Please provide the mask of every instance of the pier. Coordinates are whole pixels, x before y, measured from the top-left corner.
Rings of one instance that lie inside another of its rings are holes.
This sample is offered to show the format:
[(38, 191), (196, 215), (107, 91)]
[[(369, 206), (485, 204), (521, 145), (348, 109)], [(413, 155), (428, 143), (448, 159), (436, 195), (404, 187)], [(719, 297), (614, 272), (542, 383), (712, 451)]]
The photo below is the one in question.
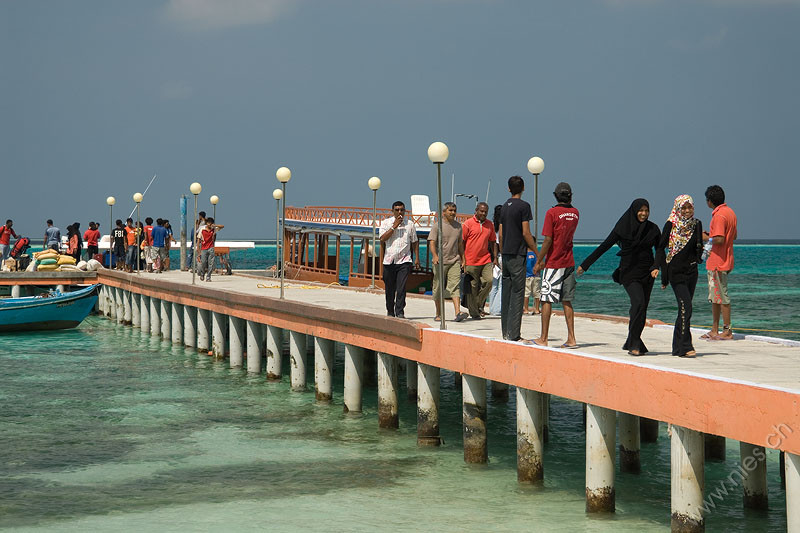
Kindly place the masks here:
[[(191, 273), (131, 274), (102, 270), (94, 278), (59, 276), (21, 282), (23, 274), (0, 278), (5, 285), (101, 283), (99, 311), (110, 318), (219, 358), (267, 380), (280, 378), (284, 343), (288, 343), (292, 389), (302, 393), (310, 373), (314, 376), (316, 402), (330, 403), (333, 380), (344, 379), (344, 410), (359, 413), (365, 381), (378, 379), (378, 426), (390, 430), (398, 426), (397, 405), (402, 397), (418, 401), (417, 442), (422, 446), (439, 446), (439, 377), (442, 370), (460, 373), (463, 398), (464, 460), (471, 463), (486, 462), (488, 456), (486, 396), (489, 383), (500, 393), (504, 385), (516, 387), (518, 479), (521, 483), (540, 483), (549, 473), (543, 459), (548, 417), (547, 397), (552, 394), (586, 404), (586, 511), (593, 513), (614, 512), (616, 448), (620, 449), (621, 468), (627, 472), (639, 471), (639, 443), (653, 438), (653, 420), (670, 424), (672, 529), (676, 531), (703, 531), (704, 462), (712, 459), (710, 449), (729, 438), (740, 442), (743, 478), (742, 505), (756, 509), (767, 505), (763, 452), (766, 447), (784, 451), (788, 531), (800, 531), (800, 351), (800, 346), (746, 340), (697, 343), (699, 358), (687, 359), (669, 356), (672, 327), (652, 322), (644, 335), (654, 352), (640, 358), (629, 357), (619, 348), (627, 332), (627, 320), (587, 315), (576, 316), (577, 350), (559, 349), (565, 333), (562, 321), (553, 320), (550, 349), (500, 340), (499, 317), (448, 324), (448, 331), (439, 330), (433, 320), (433, 303), (429, 298), (409, 297), (405, 320), (385, 317), (383, 293), (335, 286), (288, 283), (282, 300), (275, 280), (244, 275), (216, 276), (213, 282), (191, 282)], [(332, 376), (334, 343), (345, 345), (344, 376)], [(523, 336), (532, 336), (538, 329), (538, 319), (530, 318), (523, 323)], [(398, 390), (401, 361), (409, 378), (407, 391)]]

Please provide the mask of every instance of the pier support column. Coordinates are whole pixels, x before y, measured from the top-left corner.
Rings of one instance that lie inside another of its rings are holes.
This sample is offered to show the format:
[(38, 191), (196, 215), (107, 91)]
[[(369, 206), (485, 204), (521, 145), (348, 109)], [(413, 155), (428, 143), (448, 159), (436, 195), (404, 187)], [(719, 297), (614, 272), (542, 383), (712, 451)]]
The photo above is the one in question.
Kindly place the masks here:
[(785, 457), (786, 499), (787, 515), (787, 531), (791, 533), (800, 532), (800, 455), (793, 454), (786, 452)]
[(333, 340), (315, 337), (314, 341), (315, 349), (315, 397), (317, 402), (324, 403), (330, 403), (332, 399), (332, 378), (334, 363), (335, 344)]
[(19, 298), (21, 294), (21, 289), (20, 285), (13, 285), (11, 288), (11, 297), (14, 298)]
[(620, 468), (621, 472), (634, 473), (641, 473), (640, 452), (640, 417), (622, 412), (618, 412), (618, 418), (620, 441), (619, 449), (620, 455)]
[(150, 297), (143, 295), (140, 298), (140, 308), (141, 312), (140, 317), (140, 327), (143, 332), (150, 332)]
[(418, 446), (437, 446), (441, 445), (439, 421), (440, 368), (418, 362), (418, 396), (417, 429), (418, 435), (417, 442)]
[(614, 485), (616, 446), (616, 411), (589, 404), (587, 404), (586, 450), (586, 512), (615, 512), (615, 489)]
[(499, 400), (508, 400), (509, 396), (509, 385), (507, 384), (495, 381), (491, 381), (491, 389), (492, 397)]
[(115, 288), (116, 319), (117, 323), (121, 324), (125, 324), (125, 315), (124, 294), (124, 290), (120, 288)]
[(183, 305), (173, 302), (171, 305), (171, 324), (172, 328), (171, 333), (171, 340), (173, 344), (183, 344), (183, 335), (184, 329), (183, 324), (184, 314)]
[(658, 420), (648, 419), (650, 418), (640, 417), (640, 421), (639, 425), (640, 429), (640, 441), (643, 443), (654, 443), (658, 441), (659, 424)]
[(516, 399), (517, 405), (517, 477), (519, 482), (528, 483), (537, 483), (543, 481), (543, 440), (544, 422), (542, 393), (517, 387)]
[(160, 331), (161, 337), (171, 342), (172, 327), (171, 302), (162, 299), (160, 302), (160, 310), (161, 326)]
[[(98, 302), (97, 306), (98, 310), (101, 315), (105, 315), (106, 313), (105, 299), (106, 295), (106, 285), (102, 285), (98, 290)], [(13, 286), (12, 289), (13, 291)]]
[(301, 392), (306, 390), (306, 374), (307, 352), (307, 339), (305, 334), (300, 332), (290, 331), (290, 367), (291, 389), (297, 392)]
[(485, 379), (465, 374), (461, 374), (462, 396), (463, 442), (465, 463), (488, 463), (487, 424), (487, 384)]
[(160, 314), (161, 308), (161, 304), (160, 299), (152, 297), (150, 299), (150, 332), (152, 336), (159, 336), (161, 332), (161, 318)]
[(207, 355), (211, 350), (211, 336), (210, 332), (212, 328), (211, 321), (212, 323), (211, 311), (197, 308), (197, 350)]
[(708, 461), (725, 461), (726, 441), (725, 437), (705, 433), (704, 436), (705, 460)]
[(378, 352), (377, 357), (378, 403), (378, 409), (379, 427), (386, 429), (395, 429), (399, 427), (398, 404), (398, 361), (396, 357), (386, 353)]
[(225, 351), (227, 322), (227, 316), (221, 313), (216, 312), (212, 312), (212, 330), (211, 351), (215, 359), (223, 359), (225, 355)]
[(417, 403), (418, 390), (417, 385), (418, 377), (417, 362), (410, 360), (406, 360), (406, 367), (407, 393), (407, 399), (411, 402)]
[(229, 360), (230, 368), (241, 368), (243, 365), (244, 347), (246, 343), (245, 330), (245, 321), (239, 317), (229, 316), (229, 351), (230, 355)]
[(113, 287), (109, 287), (108, 297), (109, 305), (109, 318), (117, 322), (117, 300), (116, 291), (117, 289)]
[(183, 341), (185, 346), (190, 348), (197, 349), (197, 308), (189, 305), (183, 305), (183, 311), (184, 315), (183, 320), (184, 331), (183, 332)]
[(131, 292), (131, 322), (132, 326), (137, 328), (141, 327), (141, 294)]
[(260, 323), (248, 320), (246, 323), (247, 361), (247, 372), (251, 374), (261, 374), (261, 362), (263, 353), (264, 333), (264, 326)]
[(703, 433), (678, 426), (672, 424), (671, 429), (671, 531), (676, 532), (685, 532), (690, 533), (701, 532), (705, 530), (704, 518), (702, 512), (703, 507), (704, 473), (704, 438)]
[(743, 507), (749, 509), (764, 510), (768, 510), (767, 481), (766, 452), (764, 447), (760, 446), (756, 446), (745, 442), (740, 442), (740, 455), (743, 480)]
[(360, 413), (362, 410), (362, 382), (364, 358), (364, 348), (348, 344), (345, 347), (344, 374), (344, 387), (343, 396), (345, 413), (351, 412)]
[(67, 292), (66, 290), (66, 286), (63, 284), (59, 284), (56, 286), (56, 290), (63, 294)]
[(123, 307), (123, 323), (126, 325), (132, 325), (132, 307), (131, 300), (132, 296), (130, 291), (124, 290), (122, 291)]
[(282, 376), (283, 333), (282, 329), (268, 324), (267, 329), (267, 379), (273, 381), (280, 381)]

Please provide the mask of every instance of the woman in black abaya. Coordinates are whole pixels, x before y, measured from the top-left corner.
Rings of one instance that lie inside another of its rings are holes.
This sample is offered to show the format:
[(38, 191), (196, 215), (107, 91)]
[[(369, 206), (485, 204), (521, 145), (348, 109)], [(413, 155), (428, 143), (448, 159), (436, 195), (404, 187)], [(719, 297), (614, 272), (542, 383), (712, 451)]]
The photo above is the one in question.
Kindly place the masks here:
[(615, 244), (619, 244), (620, 250), (617, 255), (621, 257), (619, 266), (612, 276), (615, 282), (622, 284), (629, 296), (630, 301), (629, 322), (629, 334), (623, 347), (630, 355), (639, 356), (648, 351), (640, 336), (645, 326), (647, 310), (654, 281), (652, 274), (654, 259), (653, 249), (658, 245), (661, 235), (657, 226), (649, 220), (649, 203), (644, 198), (637, 198), (620, 218), (609, 235), (583, 262), (576, 271), (579, 275), (588, 270), (594, 262)]

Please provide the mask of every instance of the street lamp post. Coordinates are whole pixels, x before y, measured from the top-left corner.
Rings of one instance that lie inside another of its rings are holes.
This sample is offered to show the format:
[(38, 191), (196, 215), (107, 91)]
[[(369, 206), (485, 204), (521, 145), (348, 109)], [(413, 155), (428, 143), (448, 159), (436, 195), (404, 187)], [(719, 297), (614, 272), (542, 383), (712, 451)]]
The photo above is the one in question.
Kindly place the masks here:
[(216, 223), (216, 205), (217, 205), (219, 201), (219, 197), (216, 195), (212, 195), (210, 198), (210, 202), (213, 206), (213, 217)]
[(437, 253), (439, 257), (437, 268), (439, 283), (439, 292), (438, 299), (440, 306), (440, 330), (446, 330), (445, 316), (444, 295), (445, 284), (444, 284), (443, 251), (442, 207), (441, 174), (441, 165), (449, 158), (449, 150), (446, 144), (439, 142), (433, 142), (428, 149), (428, 154), (429, 160), (437, 166), (437, 194), (438, 192), (437, 225), (438, 234), (437, 243)]
[(279, 269), (281, 269), (280, 255), (279, 251), (283, 250), (282, 241), (280, 237), (281, 233), (280, 220), (280, 216), (281, 200), (283, 196), (283, 191), (280, 189), (274, 189), (272, 195), (276, 202), (276, 274)]
[(534, 192), (534, 230), (533, 234), (534, 238), (537, 238), (538, 230), (538, 181), (539, 175), (543, 170), (545, 165), (543, 159), (535, 155), (534, 157), (530, 158), (527, 164), (528, 171), (533, 174), (535, 179)]
[(134, 234), (137, 241), (136, 244), (137, 249), (136, 252), (136, 273), (139, 274), (140, 268), (141, 241), (142, 235), (139, 234), (140, 218), (140, 204), (143, 198), (143, 194), (138, 192), (133, 195), (133, 199), (136, 203), (137, 217), (137, 225)]
[(381, 184), (381, 180), (377, 177), (371, 177), (368, 181), (368, 186), (373, 192), (373, 203), (372, 232), (372, 242), (371, 265), (371, 283), (370, 288), (375, 289), (375, 267), (376, 245), (376, 196)]
[(113, 228), (113, 206), (116, 202), (115, 197), (109, 196), (106, 201), (108, 206), (110, 207), (110, 214), (109, 237), (109, 247), (108, 251), (109, 263), (109, 269), (113, 268), (112, 267), (112, 260), (111, 262), (113, 240), (112, 236)]
[(197, 267), (196, 267), (199, 256), (199, 252), (197, 248), (197, 208), (198, 196), (202, 190), (201, 183), (195, 182), (190, 185), (190, 191), (194, 196), (194, 217), (192, 226), (193, 228), (192, 240), (193, 238), (192, 249), (193, 250), (192, 257), (192, 284), (195, 284), (196, 273)]
[[(282, 196), (283, 200), (282, 205), (281, 236), (283, 239), (285, 236), (285, 221), (286, 205), (285, 196), (286, 184), (291, 178), (291, 172), (289, 168), (285, 167), (280, 167), (276, 172), (276, 177), (282, 185)], [(281, 278), (280, 289), (280, 298), (284, 300), (285, 255), (283, 252), (281, 257), (280, 274)]]

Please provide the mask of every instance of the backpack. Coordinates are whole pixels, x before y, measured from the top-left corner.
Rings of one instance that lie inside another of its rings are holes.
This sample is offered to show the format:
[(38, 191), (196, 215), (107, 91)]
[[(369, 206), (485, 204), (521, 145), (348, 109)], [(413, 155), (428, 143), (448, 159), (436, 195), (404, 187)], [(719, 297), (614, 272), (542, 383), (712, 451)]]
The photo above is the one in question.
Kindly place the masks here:
[(30, 240), (26, 237), (21, 237), (17, 239), (17, 240), (13, 248), (10, 253), (10, 257), (16, 259), (27, 251), (30, 246)]

